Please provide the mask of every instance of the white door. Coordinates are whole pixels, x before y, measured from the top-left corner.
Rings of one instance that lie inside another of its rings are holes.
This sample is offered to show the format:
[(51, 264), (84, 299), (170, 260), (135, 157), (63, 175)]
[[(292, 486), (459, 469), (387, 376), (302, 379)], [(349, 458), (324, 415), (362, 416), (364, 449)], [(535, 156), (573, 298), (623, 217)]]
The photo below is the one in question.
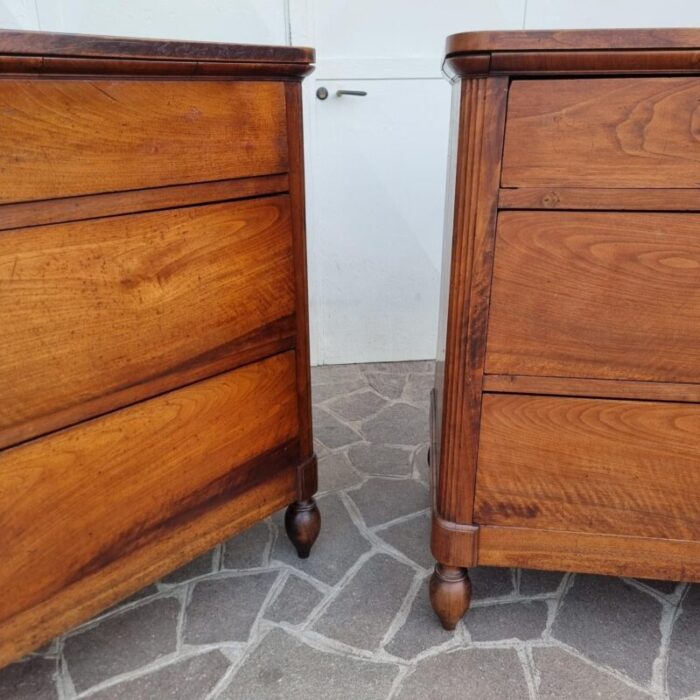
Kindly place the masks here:
[[(291, 4), (292, 42), (312, 44), (317, 50), (317, 68), (305, 88), (307, 183), (312, 362), (324, 364), (435, 358), (451, 88), (440, 69), (446, 35), (472, 28), (522, 28), (524, 0), (498, 0), (489, 4), (472, 0), (440, 0), (430, 3), (401, 0), (313, 0)], [(338, 90), (363, 91), (366, 96), (335, 96)], [(318, 88), (326, 88), (329, 98), (320, 101), (314, 94)], [(302, 4), (308, 14), (306, 22), (300, 21)]]

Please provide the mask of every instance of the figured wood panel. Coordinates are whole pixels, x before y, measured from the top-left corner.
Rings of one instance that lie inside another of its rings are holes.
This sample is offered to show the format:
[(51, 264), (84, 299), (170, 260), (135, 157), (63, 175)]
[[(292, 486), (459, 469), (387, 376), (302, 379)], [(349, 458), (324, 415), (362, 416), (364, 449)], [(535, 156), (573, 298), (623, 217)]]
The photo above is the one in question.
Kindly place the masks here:
[(504, 187), (525, 187), (557, 185), (561, 187), (700, 187), (700, 80), (696, 77), (670, 77), (666, 78), (635, 78), (514, 81), (510, 91), (503, 160), (502, 183)]
[(554, 212), (502, 212), (499, 216), (486, 362), (487, 373), (695, 383), (700, 382), (700, 239), (697, 216), (689, 214), (576, 213)]
[(80, 196), (33, 202), (0, 205), (0, 230), (57, 223), (146, 211), (151, 211), (170, 208), (283, 193), (289, 191), (289, 180), (287, 174), (280, 174), (193, 184), (159, 187), (133, 191)]
[(229, 81), (158, 81), (23, 79), (0, 80), (0, 202), (14, 202), (279, 173), (287, 170), (287, 156), (284, 84), (279, 82)]
[(700, 541), (700, 405), (532, 396), (484, 394), (475, 503), (475, 522), (481, 524)]
[(263, 356), (293, 346), (295, 295), (289, 196), (265, 198), (17, 230), (0, 234), (0, 325), (2, 329), (0, 375), (0, 446), (6, 445)]
[[(0, 577), (3, 593), (0, 610), (0, 631), (20, 614), (79, 587), (89, 579), (95, 595), (105, 595), (115, 566), (121, 571), (121, 579), (134, 570), (134, 561), (149, 567), (162, 542), (176, 536), (191, 553), (197, 522), (244, 493), (298, 462), (298, 419), (293, 351), (218, 376), (32, 442), (0, 452), (0, 550), (3, 560)], [(267, 503), (263, 500), (247, 504), (235, 518), (267, 515)], [(85, 599), (92, 591), (82, 590)]]
[(672, 540), (646, 537), (597, 534), (565, 531), (493, 526), (481, 526), (479, 530), (479, 564), (488, 566), (515, 567), (645, 578), (662, 579), (676, 581), (700, 581), (700, 541)]
[(494, 393), (540, 394), (566, 396), (582, 396), (598, 398), (613, 398), (700, 403), (700, 383), (670, 383), (559, 377), (544, 377), (521, 375), (485, 375), (483, 385), (484, 391)]

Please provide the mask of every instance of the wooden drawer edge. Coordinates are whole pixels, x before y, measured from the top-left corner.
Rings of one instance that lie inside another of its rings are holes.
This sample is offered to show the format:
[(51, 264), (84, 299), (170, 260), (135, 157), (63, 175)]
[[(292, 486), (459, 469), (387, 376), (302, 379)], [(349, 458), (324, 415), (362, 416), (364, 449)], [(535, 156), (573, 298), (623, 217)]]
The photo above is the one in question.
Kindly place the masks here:
[(557, 530), (547, 530), (493, 526), (479, 526), (478, 565), (531, 568), (549, 570), (683, 581), (700, 581), (700, 542), (573, 532)]
[(176, 185), (61, 198), (34, 202), (16, 203), (0, 205), (0, 230), (78, 221), (89, 219), (174, 208), (285, 193), (289, 191), (289, 179), (287, 174), (275, 174), (210, 182)]
[(294, 314), (277, 320), (237, 339), (223, 348), (220, 357), (201, 356), (192, 360), (189, 366), (180, 368), (178, 372), (163, 373), (122, 389), (10, 427), (0, 431), (0, 450), (39, 438), (57, 430), (67, 429), (83, 421), (95, 419), (138, 402), (154, 398), (163, 394), (244, 366), (253, 363), (265, 360), (275, 355), (296, 349), (296, 318)]
[(57, 634), (87, 620), (214, 546), (297, 499), (297, 459), (280, 468), (279, 455), (276, 451), (267, 458), (267, 466), (278, 471), (233, 498), (222, 498), (215, 509), (194, 513), (189, 518), (175, 523), (157, 539), (129, 553), (125, 559), (120, 558), (71, 585), (40, 604), (22, 612), (0, 624), (0, 668), (36, 648)]

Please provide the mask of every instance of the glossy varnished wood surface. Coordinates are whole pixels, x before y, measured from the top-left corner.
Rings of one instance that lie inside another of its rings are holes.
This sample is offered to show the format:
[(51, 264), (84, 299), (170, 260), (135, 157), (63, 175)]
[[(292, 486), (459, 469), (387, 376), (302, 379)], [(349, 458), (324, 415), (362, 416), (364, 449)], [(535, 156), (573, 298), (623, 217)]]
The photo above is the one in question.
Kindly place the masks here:
[(601, 188), (575, 187), (544, 187), (502, 188), (499, 193), (499, 209), (576, 210), (645, 211), (685, 211), (700, 212), (700, 188)]
[(267, 514), (295, 497), (299, 418), (297, 408), (294, 353), (290, 352), (212, 378), (55, 434), (0, 453), (0, 550), (4, 554), (0, 575), (3, 594), (0, 604), (0, 665), (76, 621), (96, 611), (164, 571), (210, 547), (215, 538)]
[(289, 191), (289, 179), (287, 174), (275, 175), (150, 188), (132, 191), (70, 197), (42, 201), (0, 205), (0, 230), (82, 220), (135, 212), (156, 210), (214, 202), (283, 193)]
[(312, 48), (186, 41), (60, 33), (8, 30), (3, 28), (0, 32), (0, 54), (74, 57), (87, 58), (135, 58), (162, 61), (212, 61), (250, 63), (313, 63), (316, 54)]
[(538, 187), (552, 185), (563, 187), (625, 188), (664, 187), (697, 188), (700, 184), (700, 84), (695, 77), (622, 78), (514, 81), (510, 89), (503, 160), (502, 183), (503, 187)]
[(440, 436), (438, 479), (433, 486), (438, 490), (434, 505), (438, 514), (446, 520), (466, 524), (471, 523), (478, 428), (485, 346), (483, 340), (487, 323), (497, 208), (497, 190), (507, 90), (507, 80), (471, 79), (456, 88), (461, 91), (461, 110), (459, 118), (459, 153), (455, 166), (457, 194), (448, 216), (448, 242), (446, 252), (451, 256), (448, 276), (442, 279), (448, 286), (444, 299), (450, 310), (442, 325), (439, 343), (444, 344), (444, 362), (438, 361), (436, 376), (436, 409), (435, 427)]
[(10, 302), (0, 306), (2, 361), (0, 368), (0, 447), (232, 367), (263, 354), (292, 347), (295, 335), (295, 296), (290, 199), (280, 196), (8, 231), (0, 235), (0, 290)]
[(483, 526), (479, 528), (480, 540), (480, 563), (487, 566), (516, 567), (645, 578), (679, 581), (700, 581), (700, 542), (635, 536), (625, 536), (554, 530), (492, 526)]
[(697, 217), (691, 214), (661, 213), (502, 212), (499, 217), (486, 361), (487, 373), (568, 377), (700, 383), (700, 240)]
[(533, 51), (546, 52), (568, 50), (589, 50), (612, 49), (620, 51), (635, 49), (647, 51), (676, 48), (695, 49), (700, 50), (700, 29), (686, 28), (642, 28), (635, 29), (538, 30), (508, 31), (476, 31), (453, 34), (447, 38), (446, 55), (479, 52), (508, 52)]
[(535, 376), (519, 375), (488, 375), (484, 375), (483, 386), (484, 391), (498, 393), (539, 394), (561, 396), (584, 396), (602, 398), (614, 398), (679, 402), (700, 403), (700, 383), (685, 383), (609, 380), (585, 378)]
[(288, 170), (285, 93), (283, 83), (270, 82), (115, 80), (8, 79), (0, 80), (0, 112), (3, 118), (0, 133), (0, 203), (34, 200), (281, 173)]
[(690, 494), (700, 494), (700, 405), (533, 396), (486, 395), (483, 400), (474, 521), (481, 524), (700, 541), (700, 502)]

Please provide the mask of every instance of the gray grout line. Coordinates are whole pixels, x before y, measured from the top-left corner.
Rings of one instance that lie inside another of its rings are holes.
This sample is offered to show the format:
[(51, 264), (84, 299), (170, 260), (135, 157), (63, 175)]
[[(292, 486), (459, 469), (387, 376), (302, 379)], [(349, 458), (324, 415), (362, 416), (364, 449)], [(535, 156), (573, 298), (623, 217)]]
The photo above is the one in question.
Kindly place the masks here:
[(524, 642), (515, 647), (516, 654), (521, 665), (528, 690), (529, 700), (539, 700), (539, 695), (535, 679), (534, 664), (533, 662), (531, 666), (532, 659), (528, 653), (529, 648)]
[(390, 642), (407, 621), (410, 612), (417, 596), (425, 579), (424, 575), (416, 573), (410, 587), (406, 593), (400, 607), (388, 627), (378, 647), (382, 649)]
[(662, 606), (662, 611), (659, 623), (659, 628), (661, 637), (657, 656), (652, 665), (652, 676), (651, 687), (653, 692), (665, 697), (668, 695), (667, 690), (667, 670), (670, 651), (670, 646), (673, 628), (681, 607), (681, 601), (672, 603), (665, 599), (660, 601)]

